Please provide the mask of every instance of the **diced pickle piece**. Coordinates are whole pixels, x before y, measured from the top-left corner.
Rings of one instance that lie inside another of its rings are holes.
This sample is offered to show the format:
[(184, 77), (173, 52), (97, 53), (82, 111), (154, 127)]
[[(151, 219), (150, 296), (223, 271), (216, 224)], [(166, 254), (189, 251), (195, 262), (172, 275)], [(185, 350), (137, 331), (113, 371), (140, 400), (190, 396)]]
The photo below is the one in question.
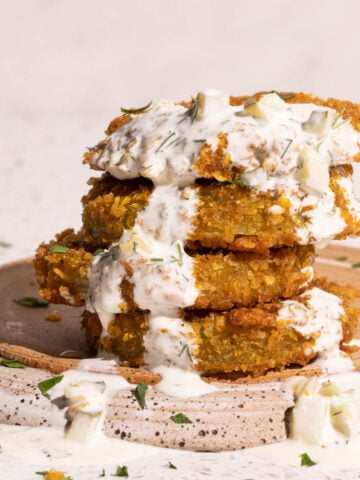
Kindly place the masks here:
[(197, 99), (199, 107), (196, 115), (196, 119), (199, 120), (218, 113), (224, 110), (229, 108), (229, 103), (230, 99), (228, 93), (218, 90), (212, 89), (208, 89), (198, 94)]
[(330, 176), (329, 173), (329, 167), (327, 163), (323, 161), (315, 150), (307, 146), (301, 151), (299, 158), (300, 167), (297, 176), (302, 185), (311, 190), (322, 194), (329, 189)]
[(280, 113), (286, 110), (286, 104), (280, 97), (277, 93), (270, 93), (250, 98), (245, 102), (244, 107), (244, 111), (248, 114), (265, 121), (270, 121)]
[(332, 127), (332, 125), (335, 119), (336, 115), (336, 111), (321, 111), (317, 110), (312, 112), (308, 120), (302, 123), (302, 129), (310, 133), (314, 133), (318, 139), (326, 135)]

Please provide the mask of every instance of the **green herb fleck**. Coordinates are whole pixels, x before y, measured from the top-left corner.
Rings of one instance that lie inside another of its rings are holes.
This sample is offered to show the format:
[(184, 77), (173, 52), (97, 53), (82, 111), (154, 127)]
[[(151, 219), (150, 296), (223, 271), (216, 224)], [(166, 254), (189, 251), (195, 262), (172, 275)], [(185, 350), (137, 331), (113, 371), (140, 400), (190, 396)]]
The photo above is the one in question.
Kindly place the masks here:
[(137, 250), (137, 248), (138, 242), (134, 241), (133, 242), (133, 251), (134, 253), (138, 253)]
[(121, 112), (127, 114), (134, 114), (143, 113), (149, 109), (152, 103), (152, 101), (151, 100), (148, 104), (142, 107), (138, 108), (131, 108), (129, 109), (121, 107)]
[(100, 472), (99, 478), (104, 477), (105, 477), (106, 473), (105, 474), (105, 469), (102, 469), (101, 474)]
[(177, 133), (173, 132), (169, 132), (169, 135), (164, 139), (156, 150), (155, 153), (156, 153), (160, 152), (162, 148), (170, 139), (171, 138)]
[(190, 119), (191, 123), (193, 123), (197, 115), (200, 104), (199, 104), (198, 100), (193, 100), (193, 104), (188, 110), (187, 109), (183, 115), (183, 118), (177, 123), (181, 123), (188, 118)]
[(29, 307), (46, 307), (48, 306), (48, 302), (42, 299), (37, 298), (29, 296), (25, 296), (25, 297), (14, 299), (14, 303), (24, 306)]
[(183, 255), (182, 251), (181, 246), (178, 242), (177, 244), (177, 248), (179, 257), (179, 266), (182, 266), (183, 264)]
[(178, 413), (178, 414), (171, 416), (170, 415), (170, 419), (175, 423), (180, 424), (189, 424), (193, 423), (186, 415), (182, 413)]
[(349, 120), (350, 119), (346, 119), (339, 122), (339, 121), (342, 117), (346, 110), (346, 107), (343, 107), (342, 109), (335, 118), (332, 124), (332, 128), (335, 129), (339, 127), (341, 125)]
[(285, 139), (289, 142), (288, 143), (280, 158), (283, 159), (289, 148), (293, 142), (293, 139)]
[(54, 245), (50, 250), (51, 253), (66, 253), (69, 249), (70, 248), (60, 245)]
[(1, 361), (0, 359), (0, 365), (9, 368), (20, 368), (22, 369), (27, 367), (23, 364), (15, 360), (6, 359), (2, 359)]
[(345, 256), (338, 256), (340, 257), (336, 257), (335, 260), (340, 261), (346, 261), (347, 259), (347, 257)]
[(34, 473), (37, 475), (39, 475), (44, 476), (48, 474), (48, 471), (39, 471)]
[(135, 397), (141, 409), (144, 409), (146, 406), (145, 398), (148, 387), (147, 386), (143, 381), (139, 381), (137, 384), (136, 388), (134, 390), (130, 390)]
[(352, 266), (352, 268), (360, 268), (360, 262), (356, 262), (358, 263), (354, 263)]
[(177, 468), (172, 462), (168, 461), (169, 468), (172, 469), (177, 469)]
[(230, 182), (230, 183), (238, 185), (244, 187), (253, 188), (248, 183), (243, 180), (239, 179), (235, 179)]
[(304, 453), (300, 455), (301, 461), (301, 466), (306, 466), (308, 467), (316, 465), (316, 462), (313, 461), (307, 453)]
[(65, 375), (62, 375), (48, 379), (45, 380), (37, 384), (41, 392), (46, 398), (50, 399), (50, 395), (47, 392), (57, 384), (61, 382), (63, 380), (64, 376)]
[(153, 257), (149, 259), (151, 262), (162, 262), (165, 260), (162, 258)]
[(191, 354), (189, 345), (187, 344), (185, 345), (184, 345), (179, 354), (179, 357), (182, 356), (182, 355), (185, 351), (188, 356), (191, 362), (193, 362), (193, 359)]
[(116, 470), (115, 474), (111, 475), (117, 477), (126, 477), (126, 479), (129, 475), (128, 476), (128, 471), (127, 466), (118, 467), (120, 466), (118, 466)]
[(194, 139), (193, 142), (200, 143), (206, 143), (207, 140), (205, 139)]
[(334, 416), (341, 414), (343, 412), (340, 410), (335, 412), (331, 415)]
[(4, 241), (0, 241), (0, 247), (6, 248), (10, 248), (12, 245), (9, 243)]
[(93, 256), (94, 256), (104, 253), (105, 251), (104, 249), (98, 248), (98, 250), (97, 248), (93, 254)]

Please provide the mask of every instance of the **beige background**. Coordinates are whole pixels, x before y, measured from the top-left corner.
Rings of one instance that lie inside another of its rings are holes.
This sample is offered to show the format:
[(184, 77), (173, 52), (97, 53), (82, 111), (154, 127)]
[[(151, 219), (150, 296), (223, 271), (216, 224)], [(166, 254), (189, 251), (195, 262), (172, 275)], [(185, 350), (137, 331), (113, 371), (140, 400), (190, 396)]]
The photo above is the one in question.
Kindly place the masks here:
[(219, 88), (234, 94), (250, 93), (260, 89), (298, 90), (359, 101), (360, 51), (359, 31), (360, 4), (358, 0), (117, 0), (1, 0), (0, 33), (0, 125), (1, 129), (0, 148), (0, 241), (12, 244), (7, 248), (0, 246), (0, 263), (32, 254), (37, 244), (68, 226), (80, 226), (80, 196), (87, 191), (86, 181), (90, 174), (88, 167), (80, 165), (82, 152), (102, 138), (102, 133), (110, 119), (118, 114), (120, 106), (139, 106), (162, 97), (177, 99), (188, 98), (199, 90), (210, 87)]

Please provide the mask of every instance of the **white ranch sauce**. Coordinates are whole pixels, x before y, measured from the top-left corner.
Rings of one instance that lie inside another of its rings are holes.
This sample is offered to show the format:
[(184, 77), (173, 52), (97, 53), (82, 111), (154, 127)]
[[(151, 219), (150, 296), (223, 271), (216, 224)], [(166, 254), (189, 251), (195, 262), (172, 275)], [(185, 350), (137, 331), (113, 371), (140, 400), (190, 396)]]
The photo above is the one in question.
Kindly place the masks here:
[[(360, 446), (360, 435), (355, 435), (348, 444), (326, 447), (316, 446), (300, 441), (290, 440), (280, 443), (238, 451), (217, 453), (200, 453), (158, 448), (106, 437), (100, 431), (86, 444), (65, 439), (61, 427), (24, 427), (5, 425), (0, 425), (0, 463), (4, 477), (13, 480), (19, 479), (32, 480), (36, 472), (54, 468), (64, 471), (78, 480), (85, 480), (98, 477), (104, 468), (108, 479), (116, 470), (116, 466), (127, 465), (130, 477), (145, 479), (153, 477), (164, 478), (171, 474), (171, 478), (182, 479), (190, 478), (199, 479), (206, 475), (212, 478), (250, 478), (254, 480), (261, 480), (268, 478), (300, 480), (304, 478), (316, 480), (334, 479), (353, 480), (360, 470), (359, 450)], [(354, 372), (323, 378), (322, 383), (330, 379), (344, 390), (355, 389), (355, 397), (360, 398), (360, 373)], [(306, 452), (317, 465), (313, 467), (300, 467), (300, 455)], [(169, 461), (178, 469), (169, 471)], [(75, 380), (77, 376), (69, 375), (67, 380)], [(304, 418), (304, 423), (310, 419)]]
[[(121, 282), (125, 278), (134, 285), (134, 300), (138, 307), (149, 312), (148, 321), (149, 329), (144, 339), (145, 351), (145, 363), (150, 370), (160, 369), (163, 377), (160, 388), (170, 394), (178, 394), (179, 388), (174, 388), (173, 369), (181, 369), (185, 372), (177, 384), (186, 386), (186, 375), (193, 370), (196, 359), (191, 330), (180, 318), (179, 310), (193, 305), (199, 293), (196, 287), (193, 272), (193, 260), (183, 248), (192, 230), (198, 202), (194, 181), (199, 176), (194, 165), (204, 139), (216, 150), (218, 132), (227, 133), (230, 164), (245, 168), (243, 179), (259, 191), (276, 190), (291, 199), (293, 215), (304, 207), (314, 207), (307, 211), (307, 226), (298, 230), (299, 242), (304, 244), (328, 241), (346, 226), (335, 203), (334, 193), (325, 185), (325, 191), (308, 191), (314, 179), (303, 188), (298, 175), (299, 157), (304, 158), (304, 148), (312, 148), (311, 155), (320, 156), (327, 166), (350, 162), (359, 149), (359, 135), (350, 124), (330, 109), (309, 104), (286, 104), (275, 94), (275, 102), (279, 104), (275, 109), (265, 110), (271, 120), (265, 121), (248, 114), (245, 107), (232, 107), (226, 94), (214, 90), (200, 94), (199, 112), (191, 118), (185, 107), (162, 100), (145, 113), (131, 116), (131, 120), (110, 136), (102, 153), (94, 158), (93, 164), (108, 171), (120, 180), (142, 176), (153, 180), (155, 187), (145, 208), (138, 214), (133, 228), (124, 232), (117, 245), (112, 246), (110, 252), (95, 258), (90, 275), (90, 289), (86, 304), (87, 308), (98, 313), (105, 336), (109, 323), (116, 313), (126, 312), (128, 307), (121, 294)], [(290, 327), (310, 336), (318, 335), (315, 346), (316, 352), (337, 351), (341, 337), (341, 324), (338, 317), (343, 313), (339, 298), (317, 289), (304, 292), (309, 298), (305, 304), (285, 301), (279, 313), (279, 320), (287, 319)], [(309, 132), (304, 125), (315, 110), (319, 116), (325, 113), (334, 120), (322, 136)], [(341, 184), (345, 188), (348, 201), (352, 199), (351, 182), (345, 181)], [(209, 389), (198, 376), (198, 393)], [(263, 160), (259, 160), (259, 151), (255, 155), (253, 146), (267, 152)]]

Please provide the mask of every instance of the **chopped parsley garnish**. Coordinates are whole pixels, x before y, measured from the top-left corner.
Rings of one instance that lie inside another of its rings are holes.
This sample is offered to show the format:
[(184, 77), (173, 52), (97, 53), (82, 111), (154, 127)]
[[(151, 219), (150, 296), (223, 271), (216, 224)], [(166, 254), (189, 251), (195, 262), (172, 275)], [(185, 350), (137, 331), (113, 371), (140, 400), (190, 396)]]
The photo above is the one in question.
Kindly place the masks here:
[(105, 469), (102, 469), (101, 474), (100, 472), (99, 478), (104, 477), (105, 477), (106, 473), (105, 474)]
[(346, 261), (347, 259), (347, 257), (345, 256), (338, 256), (340, 257), (336, 257), (335, 260), (340, 261)]
[(301, 461), (301, 466), (306, 466), (308, 467), (316, 465), (316, 462), (313, 461), (307, 453), (304, 453), (300, 455)]
[(129, 108), (131, 109), (121, 107), (121, 112), (127, 114), (134, 114), (143, 113), (149, 109), (152, 104), (152, 102), (151, 100), (148, 104), (142, 107), (138, 108)]
[(165, 260), (162, 258), (153, 257), (149, 259), (151, 262), (162, 262)]
[(47, 307), (49, 303), (45, 300), (29, 296), (25, 296), (25, 297), (14, 299), (14, 303), (24, 306), (29, 307)]
[(50, 250), (51, 253), (66, 253), (69, 249), (68, 247), (60, 245), (54, 245)]
[(147, 385), (142, 381), (139, 381), (135, 389), (131, 390), (132, 393), (135, 397), (141, 409), (144, 409), (146, 406), (145, 398), (147, 389), (148, 389)]
[(289, 142), (288, 143), (280, 158), (283, 159), (289, 148), (293, 142), (293, 139), (285, 139)]
[(171, 263), (177, 262), (180, 265), (178, 266), (183, 266), (183, 254), (182, 249), (180, 243), (177, 243), (178, 258), (177, 256), (176, 258), (173, 254), (170, 258)]
[(47, 392), (57, 384), (61, 382), (63, 380), (64, 376), (65, 375), (62, 375), (48, 379), (45, 380), (37, 384), (41, 392), (46, 398), (50, 399), (50, 395)]
[(174, 132), (169, 132), (168, 136), (164, 139), (156, 150), (155, 153), (157, 153), (161, 151), (161, 150), (164, 146), (170, 139), (171, 138), (175, 135), (176, 135), (176, 132), (172, 131)]
[(352, 268), (360, 268), (360, 262), (356, 262), (358, 263), (354, 263), (352, 266)]
[(128, 471), (127, 466), (123, 466), (119, 467), (119, 465), (116, 470), (115, 474), (111, 475), (117, 477), (126, 477), (126, 479), (129, 475), (128, 476)]
[(194, 139), (193, 142), (200, 143), (204, 143), (208, 140), (204, 139)]
[(174, 423), (181, 424), (189, 424), (193, 423), (186, 415), (182, 413), (178, 413), (178, 414), (171, 416), (170, 418)]
[(0, 361), (0, 365), (9, 368), (20, 368), (22, 369), (27, 367), (23, 364), (15, 360), (5, 359), (1, 359)]
[(170, 469), (177, 469), (177, 468), (172, 462), (168, 461), (168, 465)]

